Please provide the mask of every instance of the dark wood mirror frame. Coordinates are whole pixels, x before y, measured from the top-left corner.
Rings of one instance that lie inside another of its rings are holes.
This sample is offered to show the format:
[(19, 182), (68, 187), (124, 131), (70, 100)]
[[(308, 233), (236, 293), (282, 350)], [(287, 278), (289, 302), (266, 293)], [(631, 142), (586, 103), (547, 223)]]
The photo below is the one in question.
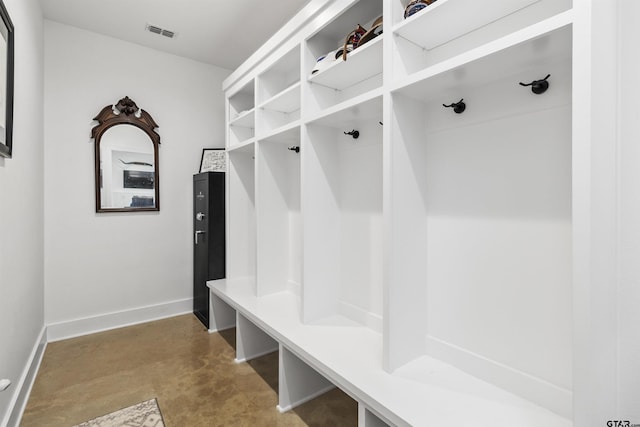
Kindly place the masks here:
[[(139, 109), (135, 102), (126, 96), (115, 105), (106, 105), (94, 119), (99, 124), (92, 128), (92, 137), (95, 141), (95, 188), (96, 212), (132, 212), (159, 211), (160, 207), (159, 198), (159, 164), (158, 160), (159, 154), (160, 135), (154, 131), (158, 126), (153, 119), (146, 111)], [(153, 144), (154, 158), (154, 188), (155, 194), (153, 207), (130, 207), (118, 208), (102, 207), (101, 198), (101, 168), (100, 149), (101, 139), (104, 133), (109, 129), (118, 125), (131, 125), (137, 127), (147, 134)]]

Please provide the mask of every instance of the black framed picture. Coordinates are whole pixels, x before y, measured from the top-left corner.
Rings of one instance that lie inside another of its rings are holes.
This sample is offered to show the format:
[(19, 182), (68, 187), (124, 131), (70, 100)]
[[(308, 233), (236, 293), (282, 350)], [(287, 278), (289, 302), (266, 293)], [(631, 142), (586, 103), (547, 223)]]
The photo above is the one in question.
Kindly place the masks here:
[(199, 172), (226, 172), (226, 153), (224, 149), (220, 148), (208, 148), (203, 150)]
[(4, 3), (0, 0), (0, 14), (1, 18), (0, 27), (0, 156), (11, 158), (12, 156), (13, 140), (12, 136), (13, 124), (13, 106), (14, 84), (14, 28)]

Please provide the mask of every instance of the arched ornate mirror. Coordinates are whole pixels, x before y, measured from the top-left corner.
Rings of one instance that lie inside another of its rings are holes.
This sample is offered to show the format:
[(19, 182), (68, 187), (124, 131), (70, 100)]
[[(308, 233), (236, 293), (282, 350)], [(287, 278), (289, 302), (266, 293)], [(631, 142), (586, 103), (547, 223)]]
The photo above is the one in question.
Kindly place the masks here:
[(115, 105), (105, 106), (95, 118), (98, 123), (92, 130), (92, 136), (95, 141), (95, 178), (96, 212), (124, 212), (159, 211), (159, 173), (158, 156), (160, 137), (155, 131), (158, 126), (147, 112), (138, 108), (134, 101), (126, 96)]

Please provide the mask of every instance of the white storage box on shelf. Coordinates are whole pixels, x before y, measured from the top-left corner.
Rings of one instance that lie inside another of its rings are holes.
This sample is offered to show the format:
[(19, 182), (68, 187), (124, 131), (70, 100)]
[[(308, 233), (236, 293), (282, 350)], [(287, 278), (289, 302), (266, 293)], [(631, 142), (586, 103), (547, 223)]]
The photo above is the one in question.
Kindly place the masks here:
[[(615, 381), (604, 380), (618, 365), (600, 349), (617, 323), (610, 308), (609, 277), (616, 269), (612, 221), (616, 204), (602, 203), (615, 185), (615, 115), (596, 102), (605, 99), (615, 108), (616, 72), (598, 38), (616, 41), (615, 7), (606, 2), (559, 0), (439, 0), (406, 20), (402, 15), (408, 0), (314, 0), (309, 13), (302, 12), (225, 81), (229, 107), (228, 279), (211, 283), (213, 318), (262, 344), (240, 353), (280, 350), (282, 375), (299, 378), (281, 390), (280, 408), (285, 410), (335, 384), (358, 402), (360, 427), (384, 425), (553, 426), (587, 425), (613, 407), (607, 397), (617, 391)], [(368, 25), (382, 13), (389, 28), (383, 34), (312, 76), (317, 57), (339, 48), (356, 24)], [(526, 84), (547, 78), (549, 90), (537, 95)], [(232, 129), (253, 120), (258, 133), (241, 135)], [(462, 100), (467, 108), (460, 115), (445, 106)], [(602, 321), (607, 328), (593, 328)]]

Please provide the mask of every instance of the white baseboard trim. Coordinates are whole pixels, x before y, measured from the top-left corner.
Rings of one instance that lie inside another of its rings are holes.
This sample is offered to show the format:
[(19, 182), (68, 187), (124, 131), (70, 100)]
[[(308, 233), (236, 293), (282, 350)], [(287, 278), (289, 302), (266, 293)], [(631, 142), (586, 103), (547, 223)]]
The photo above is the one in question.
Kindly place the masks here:
[(326, 387), (301, 399), (288, 405), (284, 406), (276, 405), (277, 408), (280, 413), (284, 413), (299, 406), (336, 388), (336, 385), (331, 384)]
[(240, 358), (234, 358), (234, 363), (239, 364), (241, 364), (252, 360), (275, 352), (279, 350), (279, 345), (275, 346), (277, 347), (267, 349), (263, 351), (256, 353), (246, 357)]
[(47, 325), (47, 338), (48, 342), (52, 342), (109, 330), (133, 325), (189, 313), (193, 312), (193, 300), (190, 298), (160, 304), (115, 312), (89, 317), (71, 320)]
[(287, 283), (287, 291), (288, 291), (295, 295), (299, 298), (301, 297), (301, 288), (302, 288), (300, 283), (290, 280)]
[(5, 418), (0, 425), (14, 427), (19, 425), (21, 420), (32, 388), (43, 357), (47, 343), (46, 337), (47, 335), (45, 326), (44, 325), (35, 343), (29, 358), (17, 385), (16, 383), (14, 394), (11, 399)]
[(369, 312), (357, 306), (340, 300), (339, 305), (339, 313), (381, 334), (383, 327), (382, 316)]
[(572, 418), (572, 392), (554, 384), (537, 377), (487, 358), (432, 336), (426, 336), (427, 354), (452, 365), (472, 375), (495, 385), (505, 390), (522, 397), (531, 402), (567, 418)]
[(217, 333), (231, 329), (235, 327), (235, 324), (227, 326), (213, 329), (208, 329), (208, 333), (211, 334)]

